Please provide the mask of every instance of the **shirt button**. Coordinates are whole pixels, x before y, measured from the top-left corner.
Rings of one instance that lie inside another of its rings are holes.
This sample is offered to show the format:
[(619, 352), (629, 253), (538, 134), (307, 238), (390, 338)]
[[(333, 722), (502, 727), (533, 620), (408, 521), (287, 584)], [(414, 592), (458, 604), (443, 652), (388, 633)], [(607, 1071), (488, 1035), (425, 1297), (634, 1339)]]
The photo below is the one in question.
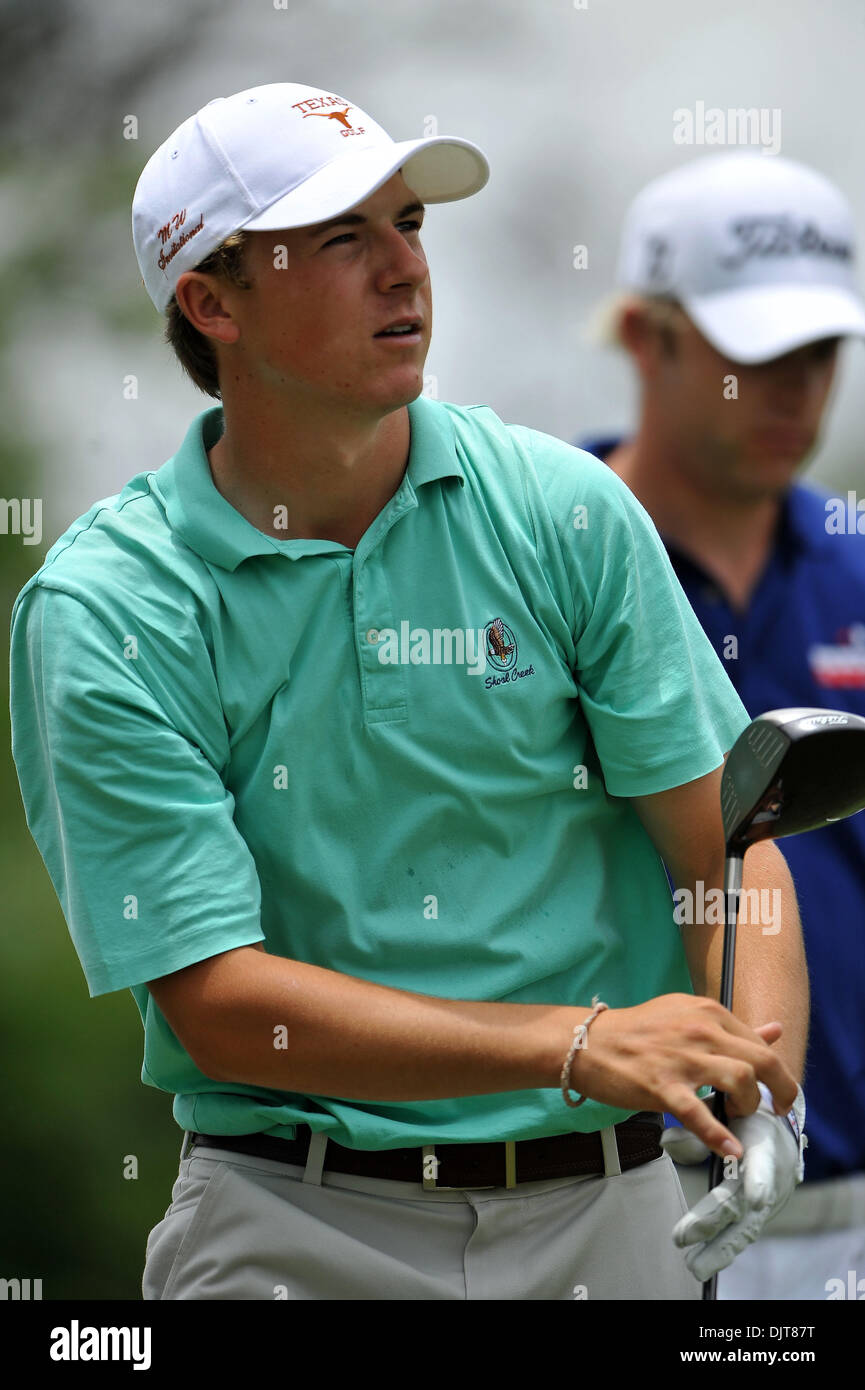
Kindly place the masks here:
[(378, 629), (370, 628), (366, 633), (366, 639), (369, 644), (378, 644), (380, 635)]

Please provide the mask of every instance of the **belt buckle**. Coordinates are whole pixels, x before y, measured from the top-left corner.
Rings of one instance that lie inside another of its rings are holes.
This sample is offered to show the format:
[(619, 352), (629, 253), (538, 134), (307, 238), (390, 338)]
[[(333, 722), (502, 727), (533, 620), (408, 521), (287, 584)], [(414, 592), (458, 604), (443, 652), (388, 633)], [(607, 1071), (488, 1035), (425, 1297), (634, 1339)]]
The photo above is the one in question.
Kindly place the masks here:
[[(423, 1158), (422, 1185), (425, 1190), (434, 1191), (494, 1190), (497, 1184), (446, 1185), (438, 1182), (437, 1174), (440, 1161), (435, 1154), (435, 1145), (424, 1145), (422, 1150)], [(516, 1172), (515, 1141), (504, 1141), (506, 1179), (505, 1188), (516, 1188)]]

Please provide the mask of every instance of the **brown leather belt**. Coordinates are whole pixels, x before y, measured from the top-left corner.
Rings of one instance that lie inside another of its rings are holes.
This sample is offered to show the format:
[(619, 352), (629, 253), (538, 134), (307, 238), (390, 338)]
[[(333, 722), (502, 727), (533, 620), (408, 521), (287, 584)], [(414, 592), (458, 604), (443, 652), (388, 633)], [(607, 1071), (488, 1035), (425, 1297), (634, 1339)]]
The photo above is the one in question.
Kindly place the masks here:
[[(601, 1131), (586, 1133), (570, 1133), (546, 1138), (507, 1142), (429, 1145), (422, 1147), (373, 1151), (350, 1149), (328, 1139), (324, 1157), (323, 1169), (352, 1175), (422, 1184), (426, 1189), (445, 1189), (510, 1187), (525, 1182), (605, 1173), (606, 1169)], [(292, 1140), (261, 1134), (234, 1136), (189, 1133), (184, 1157), (197, 1145), (218, 1148), (301, 1166), (306, 1166), (311, 1132), (306, 1125), (297, 1125), (298, 1137)], [(615, 1126), (619, 1165), (623, 1172), (662, 1156), (660, 1142), (664, 1116), (655, 1112), (642, 1112)]]

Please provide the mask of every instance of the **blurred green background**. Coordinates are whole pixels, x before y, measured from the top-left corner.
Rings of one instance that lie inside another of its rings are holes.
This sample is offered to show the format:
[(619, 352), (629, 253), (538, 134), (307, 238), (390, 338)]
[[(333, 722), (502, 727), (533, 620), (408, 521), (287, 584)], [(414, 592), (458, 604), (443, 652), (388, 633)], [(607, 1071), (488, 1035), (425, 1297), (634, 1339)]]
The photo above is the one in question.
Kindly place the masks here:
[[(91, 1000), (50, 880), (25, 823), (10, 746), (8, 699), (4, 699), (0, 721), (0, 881), (2, 885), (0, 1052), (3, 1059), (3, 1103), (0, 1145), (0, 1278), (42, 1278), (42, 1299), (138, 1299), (147, 1231), (165, 1214), (182, 1137), (171, 1116), (171, 1097), (139, 1084), (143, 1033), (133, 998), (127, 991)], [(0, 460), (6, 496), (30, 496), (29, 480), (36, 462), (24, 438), (14, 439), (8, 413)], [(8, 615), (16, 595), (33, 570), (37, 550), (3, 536), (0, 546), (0, 581), (3, 609)], [(137, 1179), (123, 1178), (127, 1155), (137, 1157)], [(2, 631), (3, 669), (8, 672), (8, 623)]]
[[(621, 214), (646, 180), (701, 152), (673, 145), (672, 112), (695, 103), (780, 108), (783, 118), (782, 154), (814, 165), (840, 183), (865, 233), (865, 187), (861, 175), (861, 80), (865, 27), (862, 0), (838, 0), (818, 14), (808, 0), (733, 0), (722, 8), (685, 0), (594, 0), (579, 10), (568, 0), (436, 0), (413, 6), (389, 0), (365, 8), (349, 0), (178, 0), (169, 7), (141, 5), (138, 0), (0, 0), (0, 493), (44, 499), (41, 545), (0, 533), (3, 699), (0, 711), (0, 1047), (4, 1065), (0, 1167), (0, 1277), (41, 1279), (44, 1299), (138, 1299), (147, 1234), (168, 1206), (182, 1137), (171, 1116), (171, 1097), (140, 1083), (143, 1029), (128, 991), (91, 1001), (55, 893), (25, 822), (8, 743), (8, 618), (15, 596), (71, 521), (144, 468), (156, 468), (177, 448), (193, 415), (210, 403), (184, 381), (167, 348), (134, 264), (129, 217), (134, 184), (147, 157), (176, 125), (212, 97), (270, 81), (302, 81), (347, 93), (399, 139), (439, 130), (475, 139), (489, 155), (494, 175), (479, 199), (430, 212), (424, 239), (432, 270), (437, 322), (430, 363), (441, 399), (488, 403), (504, 417), (568, 438), (628, 427), (635, 397), (626, 364), (583, 338), (584, 323), (612, 286)], [(810, 472), (835, 489), (863, 488), (861, 409), (865, 388), (865, 355), (859, 343), (848, 348), (827, 435)], [(577, 275), (571, 262), (575, 242), (589, 246), (589, 269)], [(128, 1155), (137, 1158), (138, 1178), (123, 1177)], [(139, 386), (133, 400), (122, 389), (130, 374)]]
[[(165, 1213), (182, 1136), (171, 1116), (171, 1097), (140, 1084), (143, 1029), (132, 996), (126, 992), (91, 1000), (52, 885), (26, 825), (10, 745), (8, 697), (8, 618), (17, 593), (40, 563), (56, 535), (48, 525), (40, 545), (24, 545), (20, 537), (0, 536), (0, 605), (6, 618), (1, 629), (4, 699), (0, 711), (0, 882), (2, 886), (0, 1053), (3, 1058), (3, 1102), (0, 1147), (0, 1277), (42, 1279), (42, 1298), (138, 1299), (147, 1231)], [(66, 275), (63, 230), (57, 227), (55, 243), (26, 250), (5, 265), (0, 286), (0, 353), (14, 353), (14, 338), (5, 329), (32, 297), (49, 295), (64, 284)], [(7, 384), (1, 398), (0, 472), (4, 497), (32, 497), (47, 461), (32, 444)], [(90, 207), (110, 207), (128, 198), (129, 164), (105, 165), (82, 168), (81, 193)], [(128, 1154), (137, 1158), (137, 1179), (124, 1178)]]
[[(77, 359), (108, 337), (120, 352), (133, 340), (158, 339), (158, 321), (138, 282), (129, 229), (130, 197), (144, 159), (137, 144), (120, 139), (122, 116), (133, 111), (156, 75), (174, 71), (198, 25), (222, 11), (222, 3), (178, 5), (173, 21), (131, 46), (109, 44), (88, 59), (90, 41), (123, 22), (123, 10), (61, 2), (47, 6), (5, 0), (0, 7), (0, 122), (4, 134), (0, 181), (4, 242), (0, 271), (0, 489), (4, 498), (43, 497), (42, 544), (26, 545), (20, 536), (0, 535), (3, 697), (0, 713), (0, 874), (3, 928), (0, 937), (0, 1048), (3, 1096), (0, 1159), (0, 1278), (42, 1279), (42, 1299), (140, 1299), (146, 1239), (170, 1201), (182, 1136), (171, 1115), (172, 1097), (140, 1083), (143, 1031), (132, 996), (126, 991), (91, 1000), (54, 889), (26, 825), (10, 745), (8, 697), (8, 621), (15, 597), (72, 518), (98, 497), (118, 488), (88, 481), (89, 502), (65, 490), (82, 448), (93, 445), (90, 416), (102, 408), (97, 394), (64, 394)], [(63, 349), (56, 374), (33, 356), (40, 343)], [(71, 436), (66, 456), (47, 443), (42, 424)], [(83, 312), (84, 336), (69, 335), (69, 315)], [(45, 416), (34, 418), (33, 400), (20, 389), (24, 374)], [(190, 387), (191, 414), (204, 403)], [(110, 273), (113, 261), (126, 268), (123, 278)]]

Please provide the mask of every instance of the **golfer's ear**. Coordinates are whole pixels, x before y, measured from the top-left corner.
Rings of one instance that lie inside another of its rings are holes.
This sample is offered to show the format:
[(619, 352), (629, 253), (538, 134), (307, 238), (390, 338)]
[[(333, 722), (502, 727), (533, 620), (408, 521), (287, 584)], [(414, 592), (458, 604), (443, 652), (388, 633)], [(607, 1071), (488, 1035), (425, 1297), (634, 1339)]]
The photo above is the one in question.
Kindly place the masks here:
[(240, 330), (224, 300), (228, 286), (215, 275), (192, 271), (180, 275), (175, 290), (176, 301), (184, 315), (194, 328), (204, 335), (227, 345), (237, 341)]

